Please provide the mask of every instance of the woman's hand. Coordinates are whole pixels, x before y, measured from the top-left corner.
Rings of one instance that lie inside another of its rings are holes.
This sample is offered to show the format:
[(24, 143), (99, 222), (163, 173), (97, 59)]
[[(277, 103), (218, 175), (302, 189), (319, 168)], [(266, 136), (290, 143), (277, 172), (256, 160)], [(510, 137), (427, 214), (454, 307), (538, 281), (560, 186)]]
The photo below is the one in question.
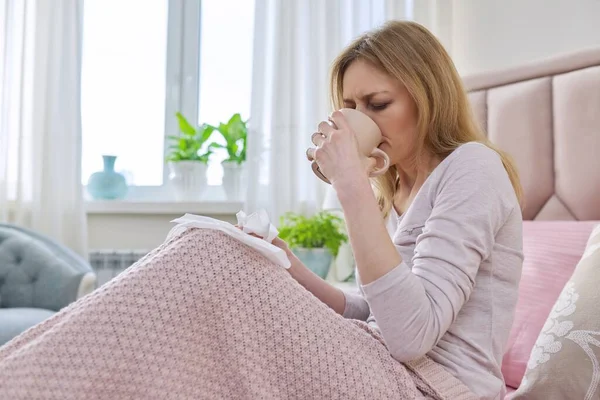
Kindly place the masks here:
[[(334, 287), (315, 274), (300, 261), (289, 248), (286, 242), (277, 237), (272, 242), (273, 245), (285, 251), (287, 256), (291, 263), (290, 268), (286, 270), (291, 276), (295, 280), (336, 312), (342, 316), (345, 308), (345, 296), (342, 291)], [(255, 234), (249, 234), (261, 239), (263, 238)], [(239, 229), (243, 229), (237, 225), (235, 225)]]
[(287, 243), (285, 241), (278, 237), (276, 237), (272, 242), (273, 245), (283, 250), (284, 250), (288, 257), (293, 254)]
[[(285, 251), (285, 252), (288, 257), (288, 258), (293, 254), (285, 241), (278, 237), (274, 237), (276, 238), (270, 243), (277, 247)], [(252, 236), (256, 237), (260, 239), (264, 239), (264, 238), (258, 235), (253, 233), (248, 233)], [(235, 225), (235, 227), (241, 230), (243, 229), (239, 226)]]
[(351, 181), (355, 180), (358, 176), (363, 176), (367, 177), (369, 173), (375, 166), (376, 162), (374, 159), (365, 157), (360, 154), (355, 134), (349, 125), (344, 115), (339, 111), (335, 111), (330, 118), (330, 122), (322, 121), (318, 126), (318, 131), (312, 135), (311, 139), (316, 148), (309, 148), (306, 153), (309, 161), (316, 161), (322, 174), (334, 185), (340, 182)]

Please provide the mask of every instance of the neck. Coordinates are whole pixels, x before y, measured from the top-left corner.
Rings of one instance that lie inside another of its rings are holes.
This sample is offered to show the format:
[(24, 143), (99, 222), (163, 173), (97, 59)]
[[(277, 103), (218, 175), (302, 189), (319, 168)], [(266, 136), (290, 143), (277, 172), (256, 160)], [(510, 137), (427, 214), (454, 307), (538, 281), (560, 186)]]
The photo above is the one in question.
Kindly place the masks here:
[(404, 193), (410, 193), (414, 191), (418, 191), (429, 175), (441, 161), (437, 156), (426, 153), (421, 156), (418, 165), (415, 165), (411, 163), (400, 163), (395, 166), (398, 172), (399, 186)]

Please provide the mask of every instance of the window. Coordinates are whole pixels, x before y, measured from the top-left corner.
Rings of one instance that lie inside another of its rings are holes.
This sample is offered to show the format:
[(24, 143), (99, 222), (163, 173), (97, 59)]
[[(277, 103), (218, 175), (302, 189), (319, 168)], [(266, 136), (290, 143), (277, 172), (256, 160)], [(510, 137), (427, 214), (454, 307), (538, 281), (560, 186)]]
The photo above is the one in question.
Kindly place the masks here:
[[(82, 176), (85, 182), (92, 173), (102, 168), (102, 154), (118, 155), (116, 167), (126, 175), (132, 185), (151, 186), (162, 185), (164, 144), (167, 29), (168, 5), (166, 1), (126, 0), (87, 0), (84, 9), (84, 34), (82, 68)], [(134, 25), (132, 18), (136, 14)]]
[[(117, 155), (116, 170), (123, 173), (131, 186), (130, 198), (168, 198), (168, 191), (164, 190), (168, 181), (168, 172), (164, 162), (167, 135), (177, 133), (178, 129), (174, 114), (180, 110), (189, 120), (217, 124), (239, 111), (245, 119), (249, 117), (254, 13), (254, 0), (203, 1), (174, 0), (86, 0), (84, 11), (84, 25), (82, 71), (82, 178), (84, 185), (92, 173), (102, 169), (102, 154)], [(215, 186), (220, 185), (222, 172), (219, 164), (225, 154), (216, 153), (209, 167), (208, 184)]]
[[(221, 121), (227, 121), (234, 113), (239, 112), (243, 119), (248, 119), (250, 111), (250, 106), (254, 17), (254, 1), (237, 0), (219, 1), (211, 1), (207, 0), (202, 3), (201, 41), (200, 46), (201, 53), (200, 60), (200, 78), (199, 87), (200, 97), (198, 114), (200, 123), (217, 124)], [(227, 155), (222, 151), (214, 154), (214, 162), (209, 166), (208, 177), (209, 185), (221, 185), (222, 171), (220, 163)]]

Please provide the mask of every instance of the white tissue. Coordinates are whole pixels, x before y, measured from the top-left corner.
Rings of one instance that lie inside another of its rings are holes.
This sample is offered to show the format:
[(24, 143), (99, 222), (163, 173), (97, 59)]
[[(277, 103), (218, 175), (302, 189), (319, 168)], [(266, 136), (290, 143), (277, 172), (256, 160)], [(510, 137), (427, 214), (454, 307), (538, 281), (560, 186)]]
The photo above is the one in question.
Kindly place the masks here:
[[(193, 227), (198, 228), (219, 230), (227, 234), (237, 240), (253, 248), (273, 262), (287, 269), (290, 268), (291, 264), (284, 250), (270, 243), (277, 236), (278, 232), (276, 228), (270, 224), (268, 216), (264, 210), (258, 216), (254, 216), (257, 212), (247, 216), (242, 212), (238, 213), (238, 221), (242, 220), (242, 224), (244, 231), (226, 222), (207, 217), (190, 214), (186, 214), (182, 217), (176, 219), (170, 222), (179, 223), (170, 232), (180, 232), (182, 228)], [(258, 238), (247, 233), (254, 233), (262, 237), (266, 237), (266, 240)]]
[(236, 215), (238, 223), (238, 226), (242, 228), (244, 232), (256, 234), (270, 243), (276, 238), (279, 232), (270, 222), (269, 216), (265, 210), (261, 209), (260, 211), (253, 213), (248, 216), (242, 211), (239, 211)]

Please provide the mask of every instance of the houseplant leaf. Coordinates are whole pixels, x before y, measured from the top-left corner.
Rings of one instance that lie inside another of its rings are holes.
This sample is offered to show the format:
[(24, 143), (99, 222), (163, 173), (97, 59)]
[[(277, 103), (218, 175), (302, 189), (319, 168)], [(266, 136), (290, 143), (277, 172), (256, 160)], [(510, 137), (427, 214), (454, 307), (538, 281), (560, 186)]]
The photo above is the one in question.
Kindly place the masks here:
[(229, 157), (223, 161), (226, 162), (235, 162), (240, 164), (246, 160), (246, 150), (247, 128), (246, 122), (242, 120), (241, 115), (236, 113), (225, 123), (220, 123), (217, 129), (224, 139), (226, 143), (225, 147), (220, 147), (226, 149)]
[(340, 246), (348, 240), (347, 236), (344, 232), (343, 218), (325, 211), (323, 211), (309, 217), (293, 213), (287, 213), (281, 218), (279, 230), (279, 236), (289, 244), (290, 248), (305, 248), (309, 249), (320, 248), (326, 248), (331, 252), (333, 256), (337, 256)]
[(216, 129), (215, 127), (207, 124), (203, 124), (200, 129), (199, 134), (200, 132), (200, 143), (203, 144), (207, 141), (208, 141), (211, 136)]
[(215, 130), (215, 127), (207, 124), (202, 124), (197, 130), (192, 126), (181, 113), (177, 112), (176, 116), (179, 125), (180, 135), (168, 135), (169, 142), (168, 151), (166, 155), (166, 160), (171, 162), (178, 161), (197, 161), (207, 164), (212, 152), (210, 144), (202, 154), (201, 151), (209, 140)]
[(185, 134), (186, 135), (193, 136), (197, 133), (196, 132), (195, 128), (190, 125), (189, 123), (181, 113), (177, 112), (176, 114), (181, 132)]

